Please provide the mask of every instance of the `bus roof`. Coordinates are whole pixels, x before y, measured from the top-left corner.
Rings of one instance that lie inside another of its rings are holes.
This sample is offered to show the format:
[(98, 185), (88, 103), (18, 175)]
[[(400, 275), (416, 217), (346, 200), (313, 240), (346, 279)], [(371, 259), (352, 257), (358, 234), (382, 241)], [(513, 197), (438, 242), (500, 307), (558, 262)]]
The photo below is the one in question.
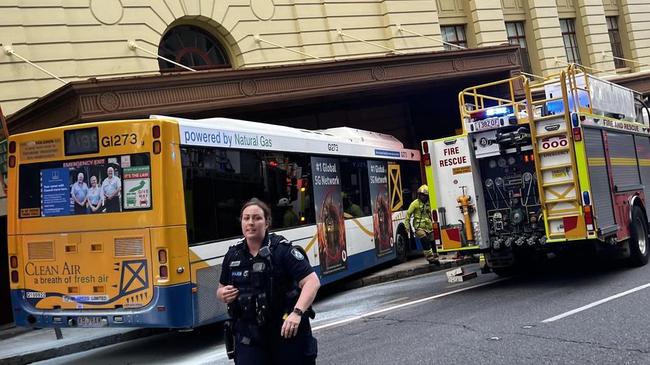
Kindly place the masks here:
[(386, 134), (344, 127), (320, 130), (309, 130), (256, 122), (225, 118), (209, 118), (195, 120), (175, 117), (152, 115), (150, 119), (162, 119), (175, 121), (179, 124), (181, 141), (182, 145), (245, 149), (337, 155), (363, 156), (386, 159), (419, 160), (421, 155), (418, 150), (405, 149), (402, 143), (394, 137)]

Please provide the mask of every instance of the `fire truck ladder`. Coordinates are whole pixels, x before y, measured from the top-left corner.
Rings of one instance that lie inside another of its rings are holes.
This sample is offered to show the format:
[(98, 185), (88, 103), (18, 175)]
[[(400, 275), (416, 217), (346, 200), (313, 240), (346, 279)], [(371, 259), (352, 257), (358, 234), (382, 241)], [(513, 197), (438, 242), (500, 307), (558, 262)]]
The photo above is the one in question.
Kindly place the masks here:
[[(557, 85), (554, 90), (561, 90), (561, 95), (548, 95), (543, 99), (533, 100), (530, 85), (526, 87), (527, 99), (531, 101), (528, 108), (536, 171), (538, 179), (538, 186), (546, 230), (547, 241), (556, 241), (574, 239), (584, 235), (585, 229), (583, 219), (578, 219), (582, 214), (582, 207), (572, 135), (571, 114), (568, 101), (573, 95), (568, 94), (567, 76), (564, 70), (558, 78), (544, 83)], [(556, 114), (544, 115), (541, 111), (546, 109), (552, 104), (562, 103), (562, 109)]]

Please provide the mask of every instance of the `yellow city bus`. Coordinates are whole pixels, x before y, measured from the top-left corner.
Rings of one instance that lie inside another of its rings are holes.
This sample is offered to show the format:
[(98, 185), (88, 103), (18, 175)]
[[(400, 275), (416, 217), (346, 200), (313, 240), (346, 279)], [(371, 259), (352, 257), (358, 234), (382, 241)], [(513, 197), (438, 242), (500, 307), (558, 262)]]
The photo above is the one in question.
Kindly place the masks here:
[[(403, 223), (408, 200), (403, 198), (401, 182), (408, 175), (419, 177), (419, 152), (407, 149), (392, 136), (348, 128), (314, 131), (222, 118), (195, 120), (154, 116), (147, 120), (101, 122), (55, 128), (11, 136), (9, 140), (8, 243), (11, 297), (16, 324), (35, 327), (101, 327), (106, 326), (188, 328), (227, 318), (225, 307), (215, 299), (222, 259), (229, 246), (236, 243), (241, 232), (237, 219), (242, 202), (254, 196), (271, 203), (277, 232), (305, 248), (311, 263), (325, 284), (404, 255), (408, 238)], [(346, 210), (351, 203), (358, 207), (354, 216)]]

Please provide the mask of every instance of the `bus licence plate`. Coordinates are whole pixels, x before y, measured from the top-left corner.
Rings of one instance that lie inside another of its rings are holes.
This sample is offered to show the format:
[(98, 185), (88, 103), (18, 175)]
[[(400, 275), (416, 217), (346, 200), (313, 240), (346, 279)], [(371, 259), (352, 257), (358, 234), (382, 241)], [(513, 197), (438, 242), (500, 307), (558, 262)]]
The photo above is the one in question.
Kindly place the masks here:
[(493, 117), (495, 118), (489, 118), (482, 120), (472, 122), (473, 126), (474, 126), (473, 131), (479, 131), (501, 127), (501, 119), (497, 117)]
[(107, 326), (107, 321), (106, 321), (101, 317), (78, 317), (77, 319), (77, 323), (78, 327), (91, 328), (99, 327), (103, 327)]

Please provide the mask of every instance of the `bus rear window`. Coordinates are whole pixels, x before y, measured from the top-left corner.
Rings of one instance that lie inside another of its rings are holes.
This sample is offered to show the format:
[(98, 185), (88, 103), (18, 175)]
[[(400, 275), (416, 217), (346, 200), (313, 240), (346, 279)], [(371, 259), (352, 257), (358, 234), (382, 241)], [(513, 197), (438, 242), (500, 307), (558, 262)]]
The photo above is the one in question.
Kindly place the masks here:
[(26, 218), (77, 215), (152, 209), (150, 154), (142, 153), (107, 157), (49, 162), (21, 165), (19, 171), (19, 218)]

